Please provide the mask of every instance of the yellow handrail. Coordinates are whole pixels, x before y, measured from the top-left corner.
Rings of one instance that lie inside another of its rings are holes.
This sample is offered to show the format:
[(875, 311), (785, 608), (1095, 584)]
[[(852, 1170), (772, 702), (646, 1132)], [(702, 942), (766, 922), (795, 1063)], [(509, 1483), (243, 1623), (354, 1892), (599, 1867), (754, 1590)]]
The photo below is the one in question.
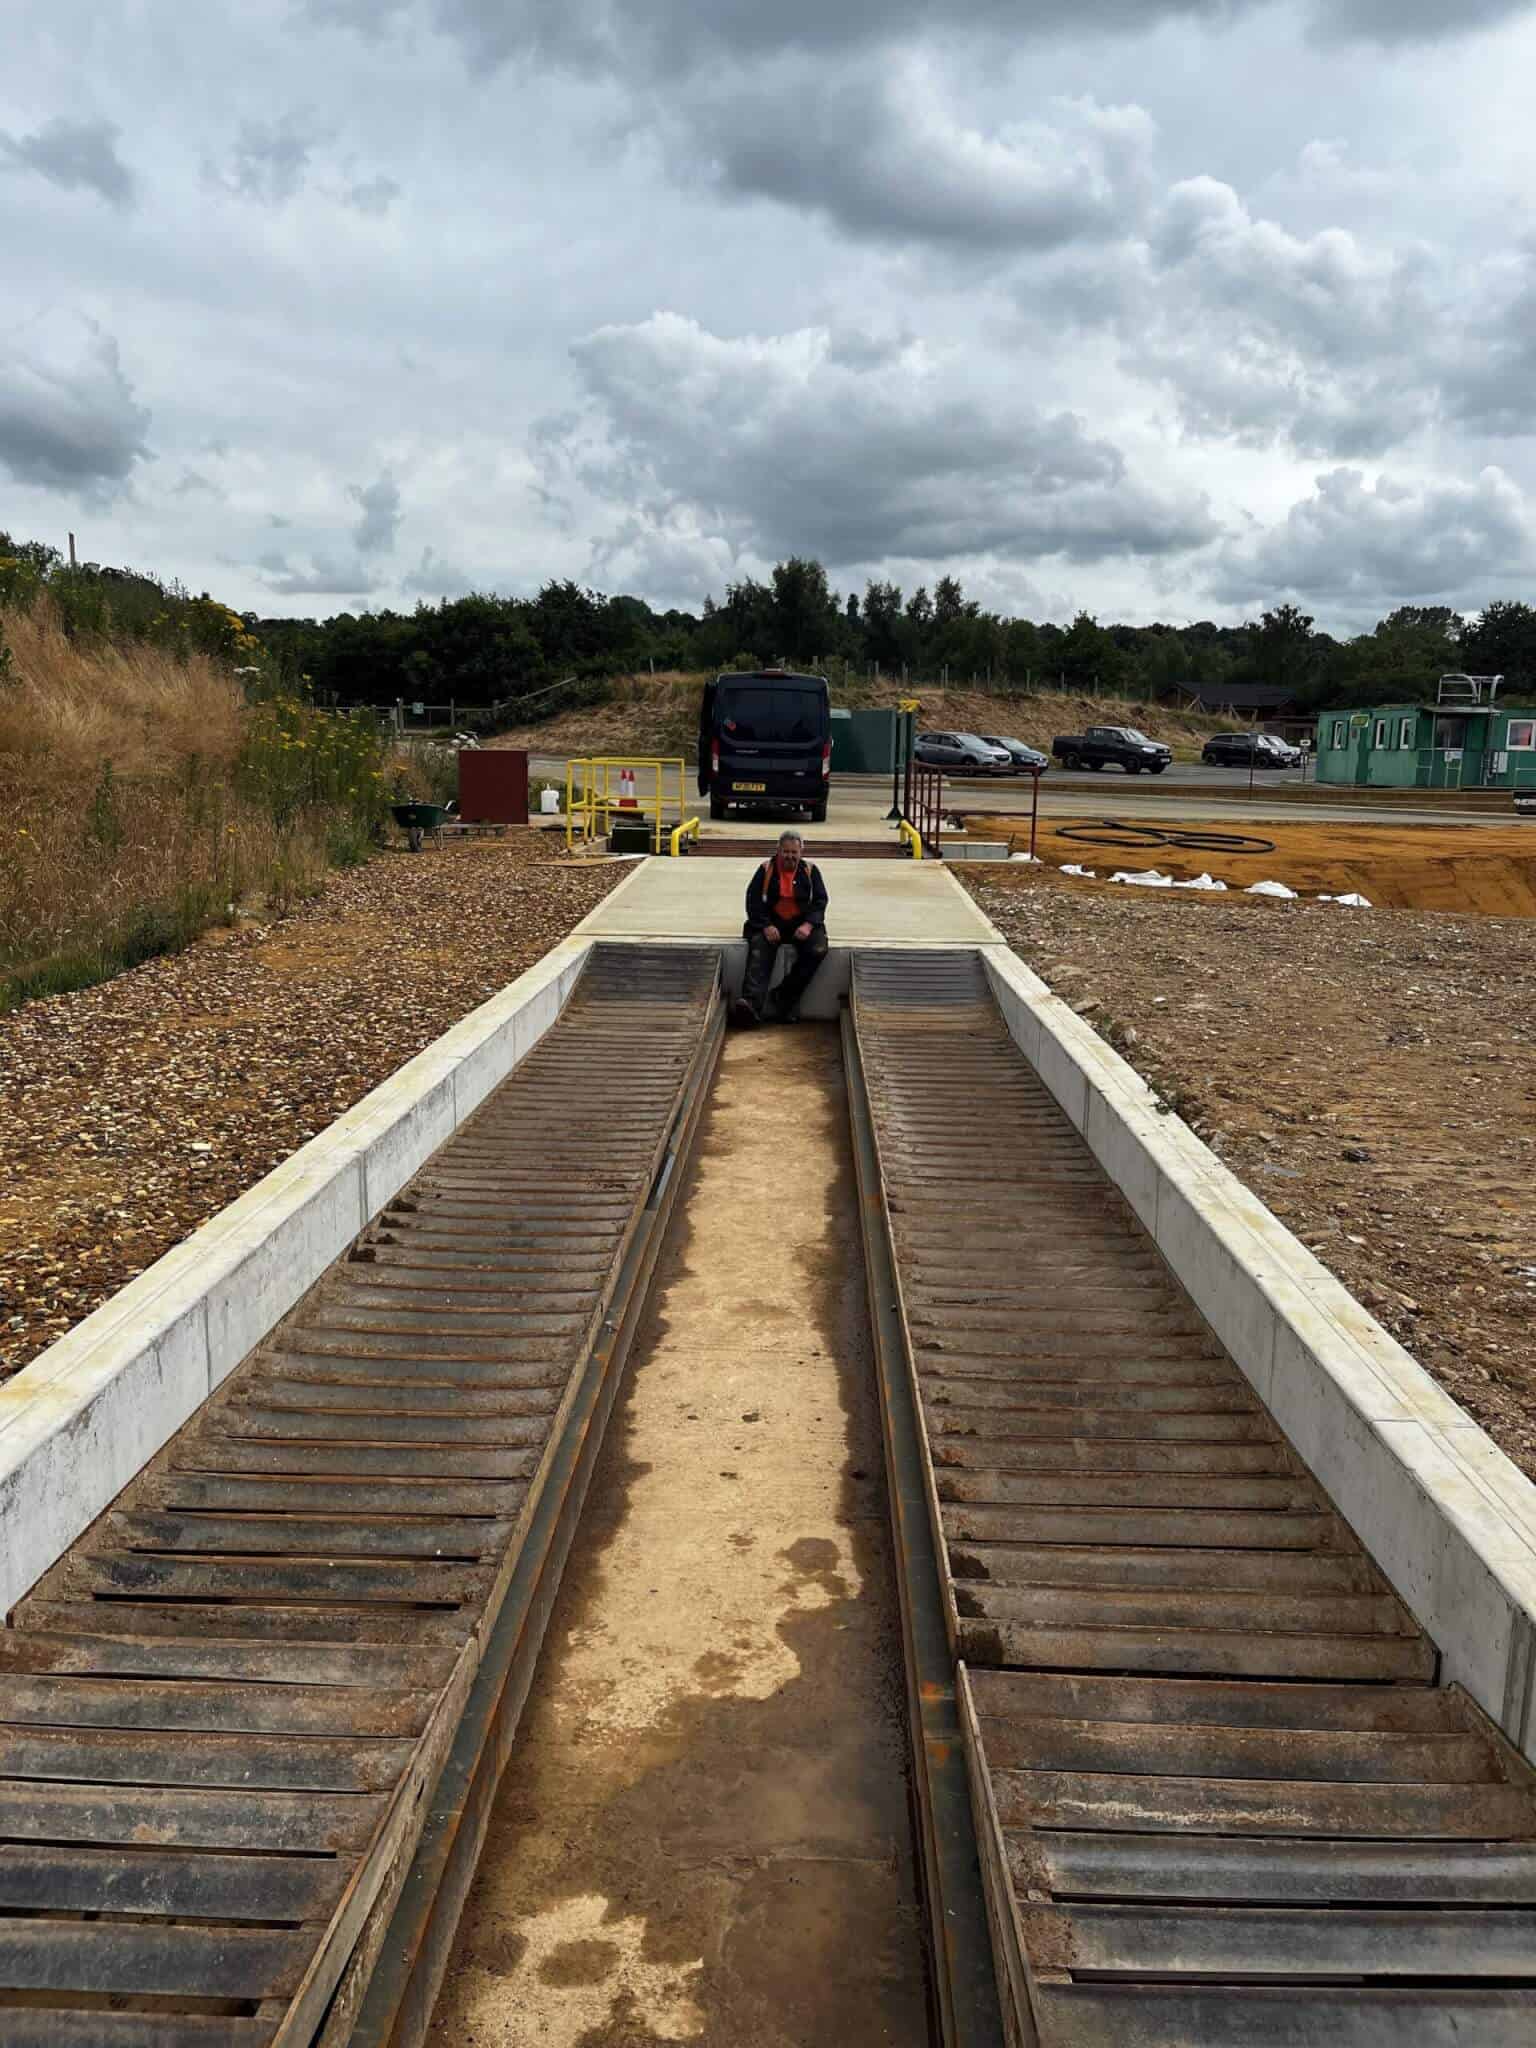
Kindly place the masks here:
[(701, 830), (700, 820), (695, 817), (681, 822), (670, 834), (670, 849), (671, 857), (676, 858), (681, 856), (683, 839), (687, 837), (698, 838)]
[[(664, 840), (670, 835), (669, 813), (684, 821), (687, 805), (686, 784), (687, 764), (683, 759), (668, 757), (574, 757), (567, 764), (566, 831), (568, 849), (574, 845), (578, 833), (589, 840), (608, 830), (614, 816), (640, 815), (648, 818), (653, 852), (662, 853)], [(633, 806), (620, 807), (620, 798), (614, 794), (614, 772), (646, 771), (648, 785), (654, 775), (654, 791), (641, 796), (637, 787)], [(670, 772), (676, 770), (675, 795), (668, 785)]]
[(910, 846), (912, 859), (921, 860), (925, 857), (921, 834), (909, 821), (902, 819), (898, 826), (899, 837)]

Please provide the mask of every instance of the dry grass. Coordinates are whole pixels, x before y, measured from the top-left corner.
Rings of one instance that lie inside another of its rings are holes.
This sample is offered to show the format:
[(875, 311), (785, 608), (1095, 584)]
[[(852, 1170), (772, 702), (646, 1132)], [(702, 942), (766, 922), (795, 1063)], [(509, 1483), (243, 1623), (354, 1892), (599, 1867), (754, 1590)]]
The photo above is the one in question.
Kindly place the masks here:
[(80, 645), (66, 637), (52, 603), (44, 597), (31, 610), (7, 611), (4, 629), (12, 657), (13, 679), (0, 693), (0, 794), (8, 803), (44, 787), (60, 797), (70, 788), (90, 791), (107, 759), (124, 784), (173, 778), (187, 760), (197, 756), (214, 768), (231, 768), (241, 746), (243, 701), (239, 687), (226, 668), (198, 654), (180, 663), (148, 646)]
[[(7, 612), (4, 631), (12, 659), (0, 701), (0, 1011), (28, 998), (90, 985), (142, 960), (177, 949), (254, 894), (279, 909), (313, 891), (331, 860), (361, 852), (366, 820), (381, 802), (381, 789), (347, 790), (372, 742), (348, 729), (311, 750), (292, 739), (317, 722), (302, 706), (247, 706), (238, 681), (213, 658), (68, 637), (49, 597)], [(308, 763), (323, 756), (329, 781), (318, 787)]]
[[(1241, 721), (1192, 712), (1165, 704), (1054, 691), (990, 693), (879, 678), (832, 686), (833, 705), (847, 709), (890, 708), (913, 697), (919, 702), (921, 727), (1002, 733), (1048, 751), (1053, 738), (1093, 723), (1138, 724), (1169, 744), (1180, 758), (1196, 758), (1205, 739), (1214, 732), (1243, 729)], [(617, 753), (696, 757), (699, 696), (706, 675), (671, 672), (614, 677), (606, 700), (502, 733), (493, 744), (523, 747), (542, 754)]]

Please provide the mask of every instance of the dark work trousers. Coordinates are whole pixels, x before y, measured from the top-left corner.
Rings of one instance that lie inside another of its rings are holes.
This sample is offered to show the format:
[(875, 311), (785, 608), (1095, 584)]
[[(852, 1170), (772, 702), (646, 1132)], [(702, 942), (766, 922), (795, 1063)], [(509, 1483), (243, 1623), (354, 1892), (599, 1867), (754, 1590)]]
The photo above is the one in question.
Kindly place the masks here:
[[(746, 927), (744, 933), (748, 940), (748, 954), (742, 996), (757, 1016), (792, 1014), (827, 956), (829, 942), (825, 928), (812, 926), (811, 937), (800, 943), (786, 936), (777, 944), (770, 943), (763, 934)], [(792, 955), (792, 963), (770, 999), (768, 991), (777, 956), (785, 951)]]

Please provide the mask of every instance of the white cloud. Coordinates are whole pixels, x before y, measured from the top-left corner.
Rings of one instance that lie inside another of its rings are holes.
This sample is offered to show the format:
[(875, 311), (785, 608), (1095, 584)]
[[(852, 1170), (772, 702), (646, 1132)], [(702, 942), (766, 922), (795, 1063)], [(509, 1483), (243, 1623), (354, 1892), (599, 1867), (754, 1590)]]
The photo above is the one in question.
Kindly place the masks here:
[(1299, 599), (1363, 624), (1406, 602), (1447, 603), (1464, 610), (1476, 609), (1489, 592), (1525, 584), (1536, 572), (1536, 511), (1528, 495), (1500, 469), (1491, 467), (1465, 480), (1403, 483), (1381, 475), (1372, 483), (1360, 469), (1344, 468), (1318, 477), (1313, 495), (1295, 504), (1281, 522), (1223, 551), (1211, 588), (1221, 601), (1241, 605), (1269, 604), (1285, 598)]

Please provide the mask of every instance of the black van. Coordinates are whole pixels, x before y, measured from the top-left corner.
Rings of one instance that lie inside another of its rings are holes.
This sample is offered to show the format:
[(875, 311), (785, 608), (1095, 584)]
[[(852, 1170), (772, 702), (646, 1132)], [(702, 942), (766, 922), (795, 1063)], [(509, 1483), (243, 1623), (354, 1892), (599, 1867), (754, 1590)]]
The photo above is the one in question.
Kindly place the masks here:
[(705, 685), (700, 712), (698, 790), (709, 798), (711, 818), (724, 818), (729, 807), (806, 809), (815, 823), (826, 820), (832, 747), (828, 682), (824, 677), (766, 669), (758, 672), (721, 674)]

